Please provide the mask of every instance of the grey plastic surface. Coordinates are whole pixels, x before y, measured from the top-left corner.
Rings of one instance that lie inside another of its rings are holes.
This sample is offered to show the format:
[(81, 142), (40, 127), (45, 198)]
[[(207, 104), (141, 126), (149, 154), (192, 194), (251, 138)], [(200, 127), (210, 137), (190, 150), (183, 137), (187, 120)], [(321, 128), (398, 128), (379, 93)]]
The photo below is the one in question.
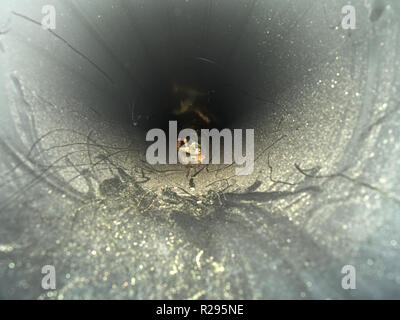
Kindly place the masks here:
[[(357, 13), (357, 29), (349, 31), (341, 28), (342, 8), (348, 1), (309, 0), (255, 1), (224, 0), (180, 1), (112, 1), (1, 0), (0, 8), (0, 97), (0, 298), (37, 299), (119, 298), (126, 299), (284, 299), (317, 299), (400, 298), (400, 219), (399, 215), (400, 195), (399, 91), (400, 7), (398, 1), (352, 1)], [(161, 105), (158, 92), (166, 79), (172, 81), (178, 78), (197, 80), (232, 96), (232, 128), (255, 128), (256, 154), (255, 172), (249, 177), (234, 177), (233, 167), (216, 166), (194, 177), (195, 188), (190, 188), (185, 168), (170, 166), (151, 167), (143, 162), (145, 151), (143, 130), (131, 124), (131, 105), (136, 102), (145, 117), (155, 117)], [(57, 9), (57, 27), (53, 34), (34, 23), (42, 19), (41, 7), (51, 2)], [(54, 264), (57, 272), (57, 290), (49, 293), (41, 288), (41, 267)], [(344, 290), (341, 286), (343, 265), (353, 265), (357, 271), (357, 290)]]

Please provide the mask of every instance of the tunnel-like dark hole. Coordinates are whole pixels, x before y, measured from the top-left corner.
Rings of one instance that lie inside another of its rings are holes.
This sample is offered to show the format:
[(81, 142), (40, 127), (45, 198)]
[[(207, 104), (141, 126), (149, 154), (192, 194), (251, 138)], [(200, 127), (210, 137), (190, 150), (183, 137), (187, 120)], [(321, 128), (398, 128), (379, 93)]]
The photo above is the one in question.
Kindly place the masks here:
[[(95, 107), (120, 121), (122, 126), (136, 127), (135, 135), (139, 134), (142, 140), (149, 129), (158, 127), (168, 132), (168, 121), (177, 120), (179, 129), (192, 128), (200, 132), (200, 128), (215, 128), (219, 129), (250, 128), (258, 132), (261, 124), (263, 130), (275, 130), (292, 107), (299, 107), (294, 104), (279, 101), (282, 95), (300, 83), (306, 84), (316, 79), (323, 64), (332, 59), (331, 48), (310, 37), (299, 27), (302, 17), (297, 10), (306, 15), (313, 3), (305, 1), (295, 10), (291, 4), (283, 8), (271, 2), (266, 6), (255, 1), (230, 3), (228, 11), (225, 5), (204, 1), (196, 4), (175, 2), (169, 4), (149, 3), (144, 5), (139, 2), (122, 1), (121, 6), (126, 11), (124, 15), (133, 30), (123, 42), (115, 45), (124, 51), (125, 61), (120, 61), (113, 55), (114, 68), (106, 65), (100, 66), (94, 58), (90, 58), (90, 63), (98, 68), (108, 80), (113, 82), (114, 98), (122, 103)], [(125, 26), (113, 12), (107, 12), (113, 29), (121, 31)], [(262, 9), (267, 16), (260, 29), (261, 18), (254, 18), (258, 9)], [(141, 13), (147, 10), (157, 21), (142, 20)], [(74, 4), (64, 5), (74, 13), (80, 12)], [(285, 21), (277, 23), (281, 15), (285, 15)], [(87, 57), (94, 57), (90, 54), (91, 48), (87, 47)], [(256, 117), (263, 118), (262, 122), (254, 123)], [(317, 50), (319, 59), (312, 59)], [(196, 11), (203, 19), (196, 19)], [(89, 21), (95, 17), (86, 16)], [(136, 71), (134, 65), (141, 65)], [(138, 53), (129, 57), (132, 52)]]
[[(109, 0), (83, 1), (2, 0), (0, 18), (0, 201), (0, 297), (46, 298), (225, 299), (398, 297), (398, 185), (398, 132), (399, 6), (395, 0), (354, 0), (356, 29), (344, 29), (341, 23), (347, 0), (198, 0)], [(179, 128), (254, 129), (254, 170), (250, 175), (237, 176), (235, 164), (189, 166), (179, 165), (150, 165), (146, 160), (146, 133), (155, 127), (168, 131), (168, 122), (177, 119)], [(38, 287), (38, 272), (49, 263), (57, 267), (57, 291), (50, 294)], [(344, 264), (357, 267), (357, 291), (342, 290), (340, 274)], [(49, 4), (55, 8), (56, 27), (47, 31), (42, 28), (43, 8)]]

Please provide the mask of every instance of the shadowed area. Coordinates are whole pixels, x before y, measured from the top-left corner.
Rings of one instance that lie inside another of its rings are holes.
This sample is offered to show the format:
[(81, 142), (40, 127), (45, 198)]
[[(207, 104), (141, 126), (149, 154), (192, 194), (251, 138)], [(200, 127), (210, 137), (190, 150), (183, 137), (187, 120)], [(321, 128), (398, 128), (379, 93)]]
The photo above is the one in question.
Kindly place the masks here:
[[(40, 0), (2, 0), (0, 16), (0, 298), (56, 299), (100, 298), (142, 299), (288, 299), (400, 298), (399, 249), (399, 156), (398, 127), (399, 20), (400, 8), (396, 1), (352, 1), (357, 13), (357, 29), (342, 30), (342, 8), (348, 1), (184, 0), (52, 1), (56, 9), (56, 30), (42, 29), (42, 6), (50, 3)], [(247, 176), (235, 175), (236, 164), (184, 165), (151, 165), (146, 162), (146, 133), (153, 128), (168, 130), (168, 121), (178, 120), (178, 128), (254, 129), (254, 172)], [(54, 265), (57, 271), (57, 290), (48, 292), (40, 287), (43, 265)], [(348, 264), (357, 269), (357, 290), (343, 290), (341, 269)]]

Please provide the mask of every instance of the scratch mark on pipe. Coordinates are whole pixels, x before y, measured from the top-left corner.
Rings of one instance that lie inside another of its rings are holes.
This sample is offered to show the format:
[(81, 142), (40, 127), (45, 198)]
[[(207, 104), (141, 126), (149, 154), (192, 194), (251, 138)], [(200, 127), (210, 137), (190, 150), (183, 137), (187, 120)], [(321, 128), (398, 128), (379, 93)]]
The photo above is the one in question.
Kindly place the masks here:
[[(66, 45), (74, 52), (84, 59), (85, 60), (104, 76), (107, 80), (113, 84), (114, 84), (114, 82), (112, 78), (100, 67), (87, 56), (83, 53), (70, 44), (69, 42), (59, 35), (53, 31), (49, 29), (47, 31)], [(22, 14), (12, 11), (12, 14), (28, 21), (41, 27), (41, 23), (26, 16)]]

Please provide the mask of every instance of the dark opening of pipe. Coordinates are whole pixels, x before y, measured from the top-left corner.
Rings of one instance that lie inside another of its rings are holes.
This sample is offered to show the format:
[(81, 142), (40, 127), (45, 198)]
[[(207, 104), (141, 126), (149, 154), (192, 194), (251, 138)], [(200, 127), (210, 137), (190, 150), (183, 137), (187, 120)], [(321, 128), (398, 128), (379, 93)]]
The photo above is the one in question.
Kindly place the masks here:
[[(212, 0), (192, 1), (170, 0), (71, 1), (52, 0), (56, 19), (55, 29), (42, 29), (43, 0), (2, 0), (0, 18), (0, 189), (0, 298), (8, 298), (255, 299), (278, 298), (399, 298), (398, 245), (399, 217), (398, 137), (399, 7), (396, 1), (355, 0), (356, 29), (343, 29), (343, 9), (349, 1), (281, 0)], [(235, 174), (236, 165), (150, 165), (146, 159), (146, 133), (153, 128), (167, 129), (171, 120), (178, 120), (179, 128), (254, 129), (254, 172), (246, 177)], [(57, 269), (57, 291), (52, 295), (39, 286), (42, 266), (51, 264)], [(343, 267), (350, 265), (357, 269), (357, 290), (345, 290), (341, 284)]]

